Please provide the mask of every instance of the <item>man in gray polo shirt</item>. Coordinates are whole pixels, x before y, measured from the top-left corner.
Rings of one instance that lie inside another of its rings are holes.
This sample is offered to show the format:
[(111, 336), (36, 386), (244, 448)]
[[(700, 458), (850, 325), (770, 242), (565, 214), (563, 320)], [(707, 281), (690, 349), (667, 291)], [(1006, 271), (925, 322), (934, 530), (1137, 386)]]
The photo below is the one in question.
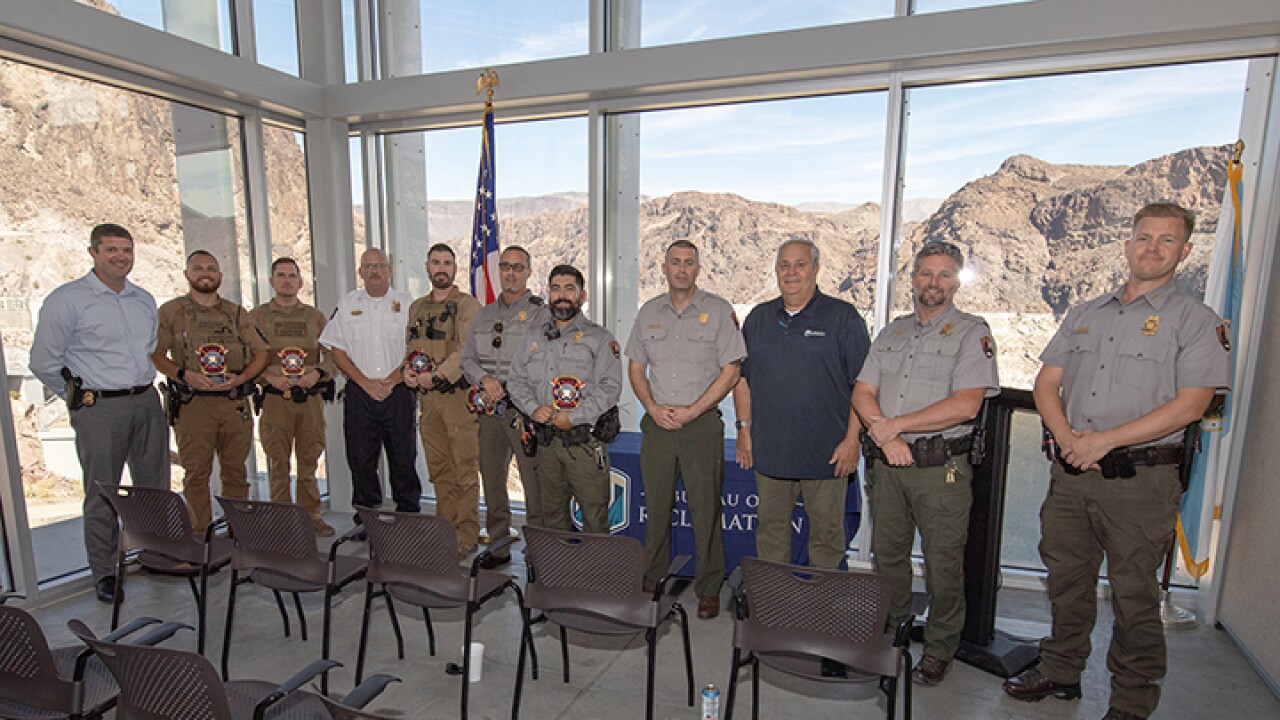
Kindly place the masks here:
[(953, 303), (964, 261), (961, 250), (949, 242), (935, 242), (924, 245), (915, 257), (911, 278), (915, 312), (892, 321), (877, 336), (854, 388), (853, 404), (866, 431), (867, 488), (873, 524), (872, 545), (877, 569), (891, 581), (893, 589), (889, 622), (893, 628), (909, 615), (913, 576), (911, 552), (917, 527), (921, 535), (930, 605), (924, 652), (912, 675), (916, 682), (932, 686), (943, 680), (958, 646), (965, 619), (963, 566), (972, 497), (969, 452), (974, 420), (985, 397), (997, 395), (999, 386), (991, 332), (983, 319), (956, 309)]
[(686, 501), (692, 515), (696, 547), (695, 591), (699, 598), (698, 618), (707, 619), (718, 616), (720, 587), (724, 574), (721, 492), (723, 483), (724, 425), (717, 407), (739, 379), (739, 366), (747, 351), (732, 307), (726, 300), (696, 287), (700, 267), (697, 247), (687, 240), (677, 240), (667, 249), (662, 267), (669, 291), (650, 300), (639, 309), (626, 348), (631, 384), (646, 413), (642, 421), (641, 465), (648, 516), (646, 527), (646, 586), (656, 585), (670, 562), (671, 516), (675, 500), (677, 475), (683, 479)]
[(1160, 203), (1146, 206), (1135, 215), (1132, 237), (1123, 244), (1130, 275), (1125, 285), (1071, 310), (1041, 357), (1044, 363), (1032, 390), (1041, 418), (1056, 443), (1058, 462), (1052, 467), (1049, 493), (1041, 510), (1041, 556), (1048, 570), (1047, 592), (1053, 608), (1052, 634), (1041, 642), (1040, 664), (1003, 683), (1004, 691), (1017, 699), (1036, 701), (1052, 696), (1070, 700), (1081, 696), (1080, 679), (1090, 652), (1090, 634), (1096, 620), (1096, 585), (1100, 564), (1107, 559), (1114, 619), (1106, 666), (1112, 672), (1110, 708), (1103, 720), (1141, 720), (1154, 712), (1167, 667), (1157, 572), (1174, 538), (1176, 514), (1182, 492), (1178, 470), (1185, 426), (1201, 417), (1216, 394), (1230, 386), (1231, 360), (1225, 325), (1212, 309), (1180, 292), (1172, 281), (1179, 263), (1189, 255), (1195, 216), (1177, 205)]

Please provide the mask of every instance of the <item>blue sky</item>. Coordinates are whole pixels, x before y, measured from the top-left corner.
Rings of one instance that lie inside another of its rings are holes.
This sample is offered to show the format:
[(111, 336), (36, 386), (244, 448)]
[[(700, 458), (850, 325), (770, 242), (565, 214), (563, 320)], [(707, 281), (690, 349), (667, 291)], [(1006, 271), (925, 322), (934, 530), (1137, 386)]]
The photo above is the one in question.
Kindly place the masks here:
[[(1238, 131), (1247, 62), (1240, 61), (914, 89), (910, 94), (906, 178), (907, 198), (945, 197), (970, 180), (994, 172), (1006, 157), (1022, 152), (1056, 163), (1131, 164), (1188, 146), (1232, 143)], [(687, 189), (736, 193), (752, 199), (787, 203), (880, 201), (886, 107), (884, 92), (656, 112), (641, 114), (640, 192), (655, 197)], [(588, 38), (587, 1), (536, 2), (513, 0), (423, 0), (423, 51), (423, 67), (429, 71), (475, 68), (533, 59), (586, 53)], [(892, 12), (892, 0), (781, 2), (741, 0), (645, 0), (641, 22), (643, 43), (653, 45), (882, 17)], [(587, 191), (587, 132), (584, 118), (503, 125), (501, 115), (497, 131), (498, 193), (507, 197)], [(470, 199), (474, 191), (480, 130), (476, 127), (427, 133), (428, 192), (431, 199)], [(297, 71), (292, 0), (254, 0), (260, 61), (279, 69)], [(118, 0), (125, 16), (155, 26), (163, 25), (159, 0)], [(922, 12), (1001, 3), (1010, 0), (917, 0)]]

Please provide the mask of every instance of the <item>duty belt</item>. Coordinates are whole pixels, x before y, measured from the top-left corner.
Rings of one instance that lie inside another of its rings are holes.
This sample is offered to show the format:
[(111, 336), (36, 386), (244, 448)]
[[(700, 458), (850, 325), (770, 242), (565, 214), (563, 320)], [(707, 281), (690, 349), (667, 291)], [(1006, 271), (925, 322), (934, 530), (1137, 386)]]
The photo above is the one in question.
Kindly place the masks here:
[[(915, 467), (925, 468), (941, 466), (947, 463), (951, 456), (968, 454), (972, 446), (972, 435), (951, 439), (944, 439), (942, 435), (918, 438), (909, 444)], [(864, 431), (862, 439), (865, 457), (888, 464), (888, 460), (882, 449), (874, 443)]]
[(130, 388), (115, 390), (93, 390), (87, 389), (83, 391), (93, 393), (99, 398), (111, 398), (138, 395), (152, 389), (153, 385), (140, 385)]
[[(1176, 465), (1182, 462), (1184, 451), (1182, 444), (1133, 448), (1117, 448), (1104, 455), (1098, 462), (1101, 474), (1107, 479), (1122, 478), (1131, 478), (1135, 476), (1137, 466), (1155, 467), (1161, 465)], [(1071, 475), (1079, 475), (1086, 472), (1071, 465), (1063, 459), (1059, 451), (1057, 458), (1064, 471)]]

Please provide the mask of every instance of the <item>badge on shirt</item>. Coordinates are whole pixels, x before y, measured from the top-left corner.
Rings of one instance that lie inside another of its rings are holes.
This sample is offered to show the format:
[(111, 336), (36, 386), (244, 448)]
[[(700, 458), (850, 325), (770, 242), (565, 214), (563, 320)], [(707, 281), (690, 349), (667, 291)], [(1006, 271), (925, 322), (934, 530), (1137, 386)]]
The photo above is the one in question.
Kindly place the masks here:
[(1217, 326), (1216, 330), (1219, 341), (1225, 352), (1231, 352), (1231, 346), (1229, 334), (1229, 320), (1224, 320)]
[(399, 313), (401, 310), (401, 304), (398, 300), (392, 302), (391, 311), (394, 313)]
[(1089, 327), (1078, 327), (1073, 330), (1073, 334), (1079, 335), (1088, 334), (1092, 331)]
[(940, 329), (939, 333), (941, 336), (946, 337), (952, 334), (954, 327), (952, 323), (947, 323)]
[(826, 333), (825, 331), (816, 330), (810, 329), (806, 329), (803, 334), (804, 337), (825, 337)]
[(988, 335), (984, 335), (981, 339), (981, 346), (985, 356), (989, 359), (993, 358), (995, 353), (995, 344), (993, 338)]
[(1160, 324), (1160, 319), (1158, 315), (1151, 315), (1146, 319), (1141, 328), (1142, 335), (1151, 336), (1155, 335), (1158, 331)]
[(354, 316), (359, 316), (363, 314), (363, 311), (358, 309), (355, 309), (351, 310), (351, 315)]
[(699, 323), (704, 325), (708, 323), (709, 317), (709, 313), (704, 312), (699, 315)]
[(560, 375), (550, 381), (553, 388), (553, 403), (555, 408), (561, 410), (571, 410), (578, 407), (582, 398), (582, 390), (585, 384), (581, 379), (571, 375)]
[(524, 322), (527, 318), (527, 312), (523, 310), (520, 310), (517, 316), (517, 322)]
[(307, 355), (305, 351), (297, 347), (286, 347), (278, 352), (277, 355), (280, 359), (282, 372), (286, 377), (295, 378), (305, 373), (305, 362)]
[(575, 343), (580, 343), (584, 336), (584, 331), (579, 331), (574, 334), (573, 341)]

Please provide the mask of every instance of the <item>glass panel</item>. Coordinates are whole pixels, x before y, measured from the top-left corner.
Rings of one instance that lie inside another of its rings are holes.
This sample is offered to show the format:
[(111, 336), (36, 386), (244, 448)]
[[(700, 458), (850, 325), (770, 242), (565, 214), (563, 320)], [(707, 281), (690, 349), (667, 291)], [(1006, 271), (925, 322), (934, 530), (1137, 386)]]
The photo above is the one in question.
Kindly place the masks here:
[[(82, 479), (64, 403), (30, 374), (28, 364), (34, 326), (45, 297), (57, 286), (83, 275), (92, 266), (86, 250), (90, 228), (100, 222), (118, 222), (135, 234), (138, 258), (130, 278), (163, 302), (187, 290), (182, 274), (186, 250), (202, 245), (218, 253), (226, 273), (224, 295), (248, 298), (238, 267), (248, 267), (237, 120), (138, 94), (7, 61), (0, 61), (0, 86), (8, 89), (2, 133), (22, 140), (0, 145), (0, 162), (23, 181), (6, 190), (0, 266), (20, 269), (0, 277), (0, 319), (10, 377), (10, 400), (15, 420), (24, 490), (39, 579), (45, 581), (76, 572), (86, 565), (81, 525)], [(181, 488), (181, 469), (173, 466), (173, 488)]]
[(364, 159), (363, 143), (359, 137), (349, 137), (350, 177), (351, 185), (355, 267), (359, 268), (359, 258), (361, 254), (367, 247), (367, 238), (365, 204), (365, 194), (363, 178), (365, 164)]
[(696, 2), (685, 0), (633, 0), (641, 3), (641, 42), (643, 46), (654, 46), (837, 24), (889, 17), (894, 14), (894, 0), (871, 0), (803, 2), (778, 3), (772, 0), (703, 0)]
[[(588, 53), (588, 23), (589, 5), (588, 1), (543, 0), (539, 2), (514, 2), (510, 0), (421, 0), (421, 73), (480, 67), (583, 54)], [(388, 72), (398, 75), (405, 73), (392, 68)]]
[(299, 75), (299, 59), (296, 10), (295, 0), (253, 0), (255, 44), (258, 63), (295, 76)]
[(342, 5), (343, 43), (344, 63), (344, 79), (348, 84), (360, 81), (358, 60), (359, 56), (355, 0), (345, 0)]
[(1045, 570), (1038, 549), (1040, 534), (1039, 509), (1048, 492), (1050, 466), (1041, 449), (1041, 422), (1038, 414), (1030, 411), (1013, 411), (1010, 433), (1010, 452), (1007, 473), (1000, 562), (1002, 566), (1026, 569)]
[[(587, 205), (587, 122), (584, 117), (548, 121), (499, 124), (495, 128), (496, 187), (501, 246), (519, 244), (529, 251), (533, 259), (532, 291), (543, 296), (549, 270), (558, 263), (569, 262), (588, 272)], [(395, 226), (397, 214), (393, 208), (386, 209), (394, 230), (389, 249), (397, 271), (395, 286), (419, 298), (431, 289), (424, 268), (428, 246), (441, 241), (454, 249), (459, 262), (455, 283), (465, 292), (470, 292), (468, 267), (481, 138), (479, 126), (387, 137), (383, 142), (390, 156), (396, 147), (416, 148), (419, 139), (425, 147), (426, 228)], [(523, 507), (524, 493), (513, 465), (509, 478), (509, 492), (516, 507)], [(401, 187), (393, 193), (399, 199), (423, 193), (423, 188)], [(405, 179), (413, 176), (412, 168), (396, 175)], [(388, 159), (389, 173), (394, 171), (395, 156)], [(427, 495), (434, 495), (434, 488), (427, 485)]]
[(1034, 0), (914, 0), (911, 14), (920, 14), (956, 10), (1029, 2)]
[[(666, 247), (675, 240), (688, 239), (701, 247), (703, 260), (699, 286), (732, 302), (740, 319), (756, 305), (779, 295), (773, 269), (776, 250), (789, 237), (813, 238), (821, 251), (820, 290), (854, 303), (870, 326), (873, 309), (880, 228), (880, 206), (886, 103), (885, 93), (863, 94), (653, 112), (640, 115), (639, 304), (666, 290), (659, 266)], [(732, 402), (721, 403), (728, 431), (732, 436)]]
[[(991, 325), (999, 351), (1001, 384), (1007, 387), (1029, 388), (1040, 366), (1038, 357), (1069, 307), (1115, 288), (1127, 275), (1120, 244), (1129, 236), (1132, 215), (1143, 203), (1159, 200), (1177, 201), (1198, 213), (1194, 249), (1178, 276), (1181, 287), (1202, 296), (1225, 186), (1228, 145), (1237, 138), (1248, 62), (1234, 61), (980, 83), (911, 90), (905, 173), (906, 212), (897, 262), (895, 313), (910, 310), (908, 275), (913, 254), (925, 241), (946, 240), (959, 244), (968, 257), (965, 284), (955, 299), (959, 307), (983, 315)], [(1038, 421), (1015, 427), (1014, 465), (1021, 464), (1026, 475), (1011, 474), (1005, 513), (1004, 564), (1040, 568), (1035, 547), (1039, 537), (1038, 509), (1043, 498), (1046, 467), (1039, 454)]]
[(230, 6), (228, 0), (109, 0), (76, 0), (83, 4), (159, 30), (166, 31), (193, 41), (231, 53), (234, 46), (231, 35)]

